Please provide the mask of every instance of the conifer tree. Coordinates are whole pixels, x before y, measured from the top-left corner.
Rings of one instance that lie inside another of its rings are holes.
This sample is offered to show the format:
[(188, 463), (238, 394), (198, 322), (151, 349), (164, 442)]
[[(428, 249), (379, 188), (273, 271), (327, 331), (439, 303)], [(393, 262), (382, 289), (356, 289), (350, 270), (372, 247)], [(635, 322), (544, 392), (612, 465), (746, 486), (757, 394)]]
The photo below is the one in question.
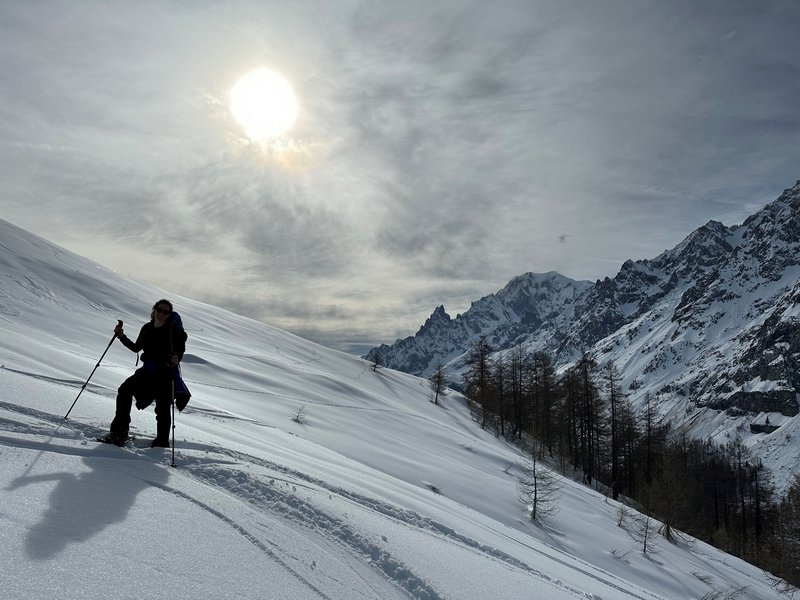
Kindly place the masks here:
[(490, 385), (491, 367), (490, 355), (493, 350), (485, 336), (481, 336), (473, 345), (467, 357), (466, 363), (468, 370), (464, 376), (465, 382), (465, 390), (467, 397), (481, 407), (480, 425), (484, 430), (491, 407), (489, 406), (491, 393)]
[(433, 396), (433, 403), (438, 405), (439, 398), (447, 396), (449, 382), (442, 363), (439, 363), (430, 378), (430, 383)]
[(558, 512), (559, 507), (558, 502), (560, 485), (557, 476), (537, 458), (536, 444), (534, 443), (530, 454), (526, 455), (520, 466), (520, 474), (518, 478), (519, 500), (529, 507), (531, 520), (540, 522)]

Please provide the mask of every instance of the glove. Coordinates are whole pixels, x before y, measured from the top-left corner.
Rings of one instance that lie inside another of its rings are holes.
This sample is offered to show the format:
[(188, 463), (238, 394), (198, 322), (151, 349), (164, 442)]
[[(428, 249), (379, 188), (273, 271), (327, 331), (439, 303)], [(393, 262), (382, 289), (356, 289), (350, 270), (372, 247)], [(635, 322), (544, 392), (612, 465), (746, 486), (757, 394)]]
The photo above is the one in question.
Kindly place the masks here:
[(153, 403), (154, 399), (140, 398), (136, 398), (135, 403), (137, 410), (143, 410), (149, 407)]
[(189, 394), (177, 394), (175, 400), (175, 404), (180, 413), (185, 409), (189, 402), (190, 398)]

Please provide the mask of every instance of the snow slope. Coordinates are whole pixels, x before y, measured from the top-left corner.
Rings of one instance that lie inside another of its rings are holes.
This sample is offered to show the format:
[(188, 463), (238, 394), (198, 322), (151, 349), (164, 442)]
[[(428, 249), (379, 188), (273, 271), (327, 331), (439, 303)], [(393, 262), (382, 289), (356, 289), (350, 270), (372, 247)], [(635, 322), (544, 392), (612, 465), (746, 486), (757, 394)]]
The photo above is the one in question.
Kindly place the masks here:
[[(517, 498), (518, 451), (477, 428), (457, 393), (433, 406), (426, 381), (387, 369), (372, 370), (369, 363), (231, 313), (131, 281), (0, 220), (0, 552), (2, 597), (16, 599), (60, 598), (371, 599), (698, 599), (712, 591), (741, 591), (747, 599), (779, 598), (762, 571), (699, 542), (676, 546), (659, 539), (656, 552), (646, 555), (617, 524), (618, 505), (597, 493), (565, 479), (560, 496), (561, 511), (543, 527), (532, 525)], [(115, 342), (68, 418), (62, 419), (111, 338), (117, 319), (124, 320), (129, 336), (137, 333), (155, 299), (171, 297), (190, 335), (182, 372), (195, 397), (177, 420), (176, 468), (170, 467), (171, 451), (144, 447), (156, 429), (152, 409), (132, 415), (137, 445), (126, 450), (94, 442), (113, 416), (115, 389), (134, 368), (135, 356)]]

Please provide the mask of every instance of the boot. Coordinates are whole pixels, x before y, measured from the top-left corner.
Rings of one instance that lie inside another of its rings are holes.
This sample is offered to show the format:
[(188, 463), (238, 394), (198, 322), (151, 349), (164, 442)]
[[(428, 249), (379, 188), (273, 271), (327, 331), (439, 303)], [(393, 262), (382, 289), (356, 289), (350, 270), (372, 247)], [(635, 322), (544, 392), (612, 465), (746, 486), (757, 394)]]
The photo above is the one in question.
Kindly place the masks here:
[(98, 438), (98, 441), (105, 443), (111, 443), (121, 447), (126, 443), (129, 438), (128, 433), (116, 432), (112, 431), (102, 438)]

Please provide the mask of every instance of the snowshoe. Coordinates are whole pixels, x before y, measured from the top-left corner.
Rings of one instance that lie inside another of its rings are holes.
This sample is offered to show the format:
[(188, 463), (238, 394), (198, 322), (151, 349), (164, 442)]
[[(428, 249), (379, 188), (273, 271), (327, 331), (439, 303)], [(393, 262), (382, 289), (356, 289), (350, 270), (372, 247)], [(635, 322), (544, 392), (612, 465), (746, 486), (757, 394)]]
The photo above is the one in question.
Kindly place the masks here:
[(98, 442), (113, 444), (121, 447), (124, 446), (127, 442), (131, 441), (135, 438), (128, 434), (123, 434), (114, 432), (110, 432), (104, 436), (96, 438)]

